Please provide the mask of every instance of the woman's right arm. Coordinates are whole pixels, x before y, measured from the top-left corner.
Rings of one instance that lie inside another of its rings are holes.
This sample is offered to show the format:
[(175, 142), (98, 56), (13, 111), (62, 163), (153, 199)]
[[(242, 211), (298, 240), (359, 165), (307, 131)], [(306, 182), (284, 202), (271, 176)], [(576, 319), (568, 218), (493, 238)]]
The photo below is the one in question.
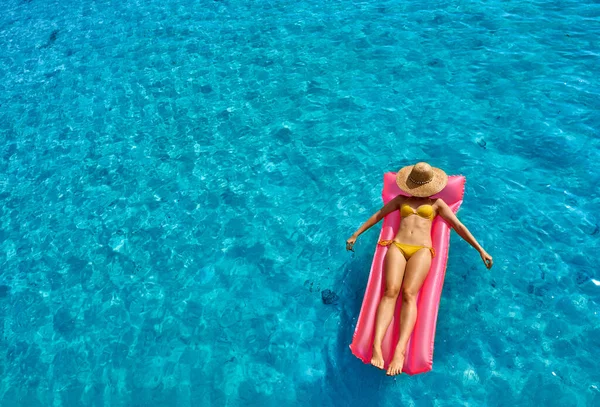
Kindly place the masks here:
[(353, 246), (355, 242), (359, 235), (360, 235), (371, 227), (376, 224), (382, 219), (390, 213), (398, 209), (400, 206), (404, 198), (402, 195), (398, 195), (398, 196), (391, 200), (367, 220), (346, 242), (346, 249), (353, 251)]
[(493, 258), (483, 249), (470, 232), (459, 220), (454, 213), (442, 199), (437, 199), (436, 204), (438, 207), (438, 213), (442, 218), (448, 222), (461, 238), (462, 238), (478, 251), (487, 269), (490, 269), (493, 264)]

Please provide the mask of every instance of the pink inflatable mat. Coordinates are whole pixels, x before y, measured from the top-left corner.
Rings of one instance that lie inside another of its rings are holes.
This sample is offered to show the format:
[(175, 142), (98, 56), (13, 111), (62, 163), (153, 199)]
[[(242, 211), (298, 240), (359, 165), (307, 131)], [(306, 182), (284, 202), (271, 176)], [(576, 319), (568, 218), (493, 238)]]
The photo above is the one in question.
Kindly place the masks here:
[[(444, 280), (448, 254), (450, 235), (450, 226), (438, 215), (432, 225), (432, 240), (436, 255), (433, 259), (429, 273), (419, 293), (417, 301), (418, 315), (414, 331), (408, 342), (403, 372), (412, 375), (432, 370), (435, 331), (440, 299)], [(377, 245), (359, 317), (350, 348), (353, 354), (366, 363), (370, 363), (372, 355), (372, 346), (377, 308), (385, 288), (383, 269), (384, 260), (388, 247)], [(446, 187), (432, 198), (442, 198), (455, 213), (462, 203), (464, 192), (465, 178), (461, 176), (451, 176)], [(402, 300), (399, 298), (393, 319), (383, 340), (382, 348), (386, 370), (391, 360), (399, 337), (399, 322)], [(395, 211), (384, 218), (379, 240), (390, 240), (394, 238), (398, 230), (401, 218), (400, 211)], [(396, 183), (396, 173), (385, 173), (384, 178), (384, 186), (382, 194), (384, 204), (400, 194), (407, 195), (399, 189)]]

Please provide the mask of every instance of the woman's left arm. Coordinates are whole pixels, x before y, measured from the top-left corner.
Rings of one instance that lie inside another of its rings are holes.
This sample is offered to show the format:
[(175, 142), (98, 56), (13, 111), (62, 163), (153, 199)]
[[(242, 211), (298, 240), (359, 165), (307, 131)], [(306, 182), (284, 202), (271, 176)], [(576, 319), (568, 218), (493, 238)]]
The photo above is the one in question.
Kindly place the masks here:
[(479, 244), (470, 232), (459, 220), (454, 213), (442, 199), (437, 199), (435, 203), (439, 215), (450, 224), (460, 237), (462, 238), (478, 251), (486, 267), (489, 269), (493, 266), (493, 259)]

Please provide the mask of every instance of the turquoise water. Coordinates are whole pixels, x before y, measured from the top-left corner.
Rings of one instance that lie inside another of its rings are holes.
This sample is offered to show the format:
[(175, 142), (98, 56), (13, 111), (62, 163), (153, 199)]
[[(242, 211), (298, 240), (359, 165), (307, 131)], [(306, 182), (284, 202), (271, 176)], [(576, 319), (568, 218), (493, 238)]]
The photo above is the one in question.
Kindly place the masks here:
[[(575, 1), (555, 2), (496, 1), (470, 2), (189, 1), (76, 1), (6, 0), (0, 18), (0, 405), (5, 406), (512, 406), (517, 405), (600, 406), (600, 275), (595, 257), (599, 250), (600, 116), (600, 3)], [(459, 216), (495, 260), (494, 269), (486, 271), (477, 253), (454, 233), (438, 321), (432, 373), (392, 379), (352, 356), (349, 349), (380, 227), (376, 226), (359, 238), (354, 255), (345, 251), (345, 239), (381, 205), (382, 174), (421, 159), (467, 178), (466, 196)], [(334, 290), (337, 302), (323, 304), (323, 290)]]

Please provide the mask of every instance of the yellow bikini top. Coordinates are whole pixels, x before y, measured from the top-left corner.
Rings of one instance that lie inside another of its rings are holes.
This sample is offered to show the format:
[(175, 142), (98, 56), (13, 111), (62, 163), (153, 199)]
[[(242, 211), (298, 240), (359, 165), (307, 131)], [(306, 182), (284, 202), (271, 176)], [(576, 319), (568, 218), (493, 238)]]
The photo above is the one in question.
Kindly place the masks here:
[(427, 204), (419, 206), (416, 211), (412, 207), (407, 204), (403, 204), (401, 207), (401, 216), (406, 217), (415, 214), (423, 218), (430, 219), (428, 220), (433, 221), (434, 217), (434, 211), (432, 205), (427, 205)]

